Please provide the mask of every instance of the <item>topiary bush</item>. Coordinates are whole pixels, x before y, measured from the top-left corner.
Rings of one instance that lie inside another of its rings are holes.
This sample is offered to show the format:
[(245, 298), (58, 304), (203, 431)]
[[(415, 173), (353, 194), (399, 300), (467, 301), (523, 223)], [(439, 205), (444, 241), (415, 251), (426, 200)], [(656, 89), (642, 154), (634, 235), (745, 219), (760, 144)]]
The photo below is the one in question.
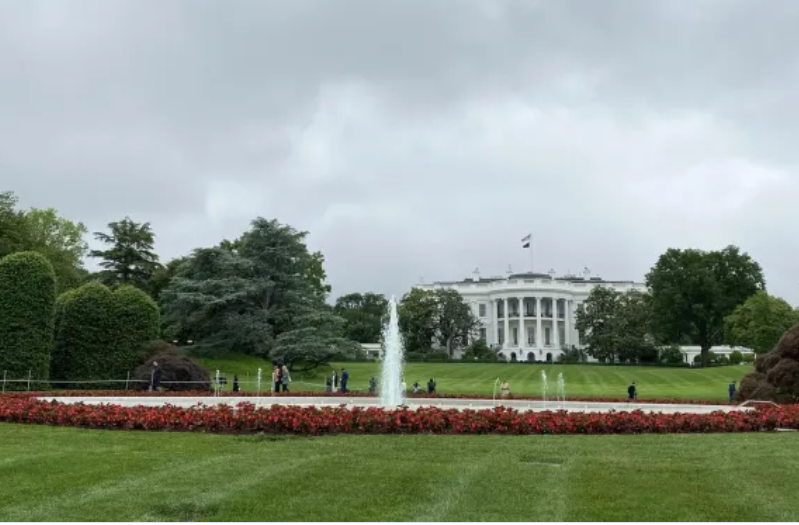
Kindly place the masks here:
[[(158, 338), (160, 321), (158, 307), (145, 292), (130, 286), (122, 286), (113, 292), (103, 284), (93, 282), (60, 295), (56, 305), (56, 332), (51, 371), (54, 379), (66, 382), (75, 381), (122, 380), (148, 357), (142, 345)], [(98, 384), (93, 386), (106, 388), (120, 384)]]
[(740, 388), (736, 396), (739, 401), (751, 400), (765, 400), (777, 402), (799, 402), (799, 323), (785, 333), (772, 351), (758, 356), (755, 362), (755, 372), (747, 375), (742, 379)]
[(144, 344), (158, 339), (160, 328), (160, 315), (158, 307), (151, 297), (141, 290), (132, 286), (122, 286), (113, 291), (117, 302), (116, 315), (116, 328), (117, 338), (115, 342), (113, 359), (115, 363), (114, 368), (117, 372), (119, 378), (123, 377), (150, 356), (142, 354)]
[(5, 371), (9, 379), (27, 379), (29, 371), (33, 380), (47, 380), (49, 375), (51, 352), (53, 342), (54, 314), (56, 295), (56, 279), (54, 270), (50, 262), (41, 254), (34, 252), (19, 252), (0, 259), (0, 375)]
[[(176, 347), (163, 342), (158, 342), (151, 345), (161, 347), (161, 351), (147, 360), (144, 364), (135, 369), (132, 379), (136, 380), (134, 389), (148, 390), (154, 367), (154, 362), (158, 362), (158, 367), (161, 371), (161, 389), (172, 391), (211, 390), (210, 374), (204, 367), (187, 356), (179, 353)], [(170, 382), (179, 382), (174, 384)]]

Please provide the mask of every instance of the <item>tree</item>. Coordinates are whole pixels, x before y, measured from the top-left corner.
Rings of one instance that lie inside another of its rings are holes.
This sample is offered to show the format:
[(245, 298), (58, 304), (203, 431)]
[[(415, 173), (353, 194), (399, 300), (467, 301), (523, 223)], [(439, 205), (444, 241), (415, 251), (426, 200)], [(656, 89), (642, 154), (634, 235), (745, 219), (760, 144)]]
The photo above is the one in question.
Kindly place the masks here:
[(771, 296), (764, 291), (760, 291), (750, 297), (725, 318), (725, 337), (727, 344), (750, 348), (759, 354), (772, 350), (784, 333), (791, 327), (799, 321), (799, 314), (783, 299)]
[(471, 308), (463, 299), (458, 291), (451, 289), (439, 289), (432, 292), (437, 307), (435, 311), (434, 323), (435, 331), (435, 337), (439, 346), (447, 351), (448, 356), (452, 357), (455, 350), (466, 348), (480, 326), (480, 322), (473, 313)]
[(403, 338), (406, 353), (424, 353), (429, 352), (436, 333), (435, 321), (437, 308), (436, 298), (431, 291), (414, 288), (409, 292), (405, 294), (398, 305), (398, 318), (399, 328)]
[(496, 351), (490, 348), (484, 340), (477, 338), (466, 349), (462, 358), (465, 361), (472, 361), (495, 362), (499, 359)]
[(158, 256), (153, 250), (155, 237), (151, 227), (150, 223), (138, 223), (126, 216), (122, 221), (108, 223), (110, 234), (99, 232), (93, 233), (96, 239), (109, 246), (107, 250), (93, 250), (90, 255), (102, 259), (100, 266), (105, 269), (100, 274), (100, 281), (107, 285), (130, 284), (146, 291), (154, 274), (161, 266), (158, 260)]
[(270, 358), (275, 362), (283, 363), (291, 370), (307, 371), (326, 364), (335, 359), (351, 359), (361, 356), (363, 352), (362, 347), (356, 342), (349, 340), (343, 337), (345, 320), (328, 311), (320, 310), (302, 316), (298, 321), (297, 328), (284, 332), (277, 336), (274, 346), (270, 353)]
[(259, 217), (251, 223), (251, 228), (238, 239), (224, 242), (218, 247), (197, 250), (177, 268), (175, 276), (161, 295), (167, 334), (180, 340), (193, 339), (196, 350), (207, 354), (234, 351), (265, 357), (270, 354), (278, 335), (302, 327), (299, 323), (305, 316), (327, 309), (318, 287), (318, 261), (308, 251), (304, 241), (307, 234), (273, 220), (267, 220)]
[(462, 297), (455, 289), (424, 290), (415, 288), (405, 295), (398, 306), (399, 325), (405, 344), (406, 352), (428, 352), (434, 342), (441, 348), (446, 350), (448, 356), (452, 356), (455, 350), (465, 348), (474, 337), (480, 323)]
[(659, 338), (668, 343), (691, 343), (699, 345), (703, 362), (707, 362), (707, 355), (711, 347), (722, 343), (724, 336), (724, 319), (733, 312), (736, 307), (765, 287), (762, 270), (758, 263), (734, 246), (730, 246), (720, 251), (712, 251), (668, 249), (658, 260), (645, 278), (651, 296), (654, 325)]
[(23, 213), (24, 225), (22, 244), (26, 250), (36, 251), (44, 255), (52, 264), (56, 273), (58, 290), (63, 291), (79, 286), (85, 275), (82, 259), (88, 254), (88, 245), (84, 239), (88, 230), (82, 223), (73, 221), (60, 217), (54, 208), (42, 209), (32, 208)]
[(346, 321), (344, 328), (344, 335), (348, 339), (362, 343), (376, 344), (381, 341), (383, 327), (388, 305), (387, 299), (382, 294), (368, 293), (352, 293), (339, 297), (336, 301), (334, 308), (335, 313)]
[(19, 252), (0, 259), (0, 370), (7, 371), (9, 377), (14, 379), (27, 378), (30, 370), (31, 377), (36, 380), (48, 379), (53, 336), (56, 284), (55, 273), (51, 264), (43, 255), (35, 252)]
[(163, 291), (171, 282), (175, 276), (180, 265), (189, 259), (185, 256), (173, 259), (164, 265), (157, 268), (153, 273), (147, 288), (152, 298), (158, 301)]
[(638, 291), (620, 292), (608, 287), (598, 286), (592, 289), (587, 299), (577, 311), (576, 326), (582, 340), (587, 346), (587, 353), (598, 360), (612, 362), (621, 361), (637, 362), (657, 360), (657, 352), (650, 334), (651, 311), (648, 298)]
[(24, 250), (23, 243), (25, 228), (24, 214), (16, 209), (18, 200), (12, 192), (0, 192), (0, 259), (9, 254)]

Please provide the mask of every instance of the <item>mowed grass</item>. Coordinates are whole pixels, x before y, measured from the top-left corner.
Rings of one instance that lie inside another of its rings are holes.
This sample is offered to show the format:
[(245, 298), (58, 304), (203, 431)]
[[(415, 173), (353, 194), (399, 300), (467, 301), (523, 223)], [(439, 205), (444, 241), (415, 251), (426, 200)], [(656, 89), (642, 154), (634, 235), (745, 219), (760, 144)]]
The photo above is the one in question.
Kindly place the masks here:
[[(542, 370), (548, 374), (549, 395), (557, 395), (557, 374), (563, 373), (566, 385), (566, 395), (581, 397), (626, 397), (626, 389), (632, 380), (636, 382), (640, 398), (696, 399), (726, 401), (728, 384), (733, 380), (738, 381), (753, 369), (752, 365), (717, 367), (701, 369), (653, 367), (505, 363), (501, 364), (445, 363), (408, 363), (405, 367), (405, 379), (409, 390), (415, 380), (425, 389), (428, 379), (436, 379), (438, 394), (478, 394), (491, 396), (497, 379), (509, 381), (512, 393), (520, 395), (542, 395)], [(217, 369), (228, 378), (228, 391), (232, 386), (233, 374), (239, 374), (241, 390), (255, 390), (258, 367), (263, 369), (263, 390), (268, 390), (271, 367), (269, 362), (248, 356), (231, 356), (223, 359), (204, 360), (203, 364), (214, 374)], [(371, 376), (379, 377), (379, 363), (333, 363), (336, 370), (347, 368), (350, 374), (349, 390), (367, 390)], [(295, 373), (290, 388), (294, 391), (324, 391), (324, 374), (333, 371), (327, 367), (308, 378)]]
[(346, 436), (314, 438), (108, 431), (0, 424), (0, 521), (588, 521), (799, 521), (794, 489), (799, 486), (799, 460), (794, 433), (765, 434), (604, 436)]

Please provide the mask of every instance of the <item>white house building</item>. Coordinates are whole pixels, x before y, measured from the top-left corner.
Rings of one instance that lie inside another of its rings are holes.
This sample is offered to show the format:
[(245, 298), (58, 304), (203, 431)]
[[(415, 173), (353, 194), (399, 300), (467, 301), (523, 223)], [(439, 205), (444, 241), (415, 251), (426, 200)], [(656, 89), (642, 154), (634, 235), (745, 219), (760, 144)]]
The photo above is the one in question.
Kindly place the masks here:
[(582, 277), (571, 275), (556, 277), (553, 271), (548, 274), (532, 273), (516, 273), (501, 277), (481, 278), (476, 271), (474, 277), (456, 281), (417, 285), (416, 288), (430, 290), (449, 288), (458, 291), (469, 304), (482, 324), (480, 335), (489, 345), (500, 349), (498, 354), (510, 361), (555, 361), (562, 352), (562, 347), (582, 347), (575, 325), (577, 307), (586, 300), (591, 290), (597, 286), (605, 286), (624, 292), (631, 290), (647, 291), (645, 284), (631, 281), (613, 281), (591, 276), (587, 273)]

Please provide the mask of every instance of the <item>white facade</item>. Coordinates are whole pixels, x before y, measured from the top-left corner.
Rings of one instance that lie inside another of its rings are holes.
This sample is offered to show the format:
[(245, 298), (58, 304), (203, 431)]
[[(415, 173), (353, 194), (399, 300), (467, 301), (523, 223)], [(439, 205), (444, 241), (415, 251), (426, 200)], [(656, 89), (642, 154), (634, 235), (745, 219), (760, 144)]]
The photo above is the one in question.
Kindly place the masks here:
[(482, 324), (480, 336), (491, 346), (500, 349), (498, 354), (510, 361), (555, 361), (565, 348), (582, 347), (575, 325), (577, 307), (586, 300), (591, 290), (597, 286), (606, 286), (622, 292), (631, 290), (646, 291), (646, 284), (629, 281), (607, 281), (600, 278), (582, 278), (574, 276), (555, 277), (547, 274), (529, 273), (520, 273), (501, 278), (468, 278), (462, 281), (417, 285), (416, 288), (431, 290), (446, 288), (457, 290), (472, 308), (475, 314)]

